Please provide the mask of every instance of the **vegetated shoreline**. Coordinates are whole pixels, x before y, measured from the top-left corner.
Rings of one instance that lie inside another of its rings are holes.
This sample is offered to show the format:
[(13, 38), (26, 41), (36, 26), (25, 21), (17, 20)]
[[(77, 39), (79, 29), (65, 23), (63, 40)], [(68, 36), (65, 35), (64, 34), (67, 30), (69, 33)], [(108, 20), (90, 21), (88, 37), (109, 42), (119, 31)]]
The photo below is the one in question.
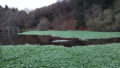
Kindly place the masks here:
[(10, 36), (6, 37), (8, 35), (4, 36), (6, 33), (7, 32), (3, 33), (0, 33), (1, 38), (0, 43), (3, 45), (22, 45), (26, 44), (37, 45), (55, 45), (57, 46), (62, 45), (66, 47), (80, 46), (85, 46), (99, 44), (105, 44), (116, 43), (120, 43), (120, 32), (101, 32), (85, 31), (30, 31), (26, 32), (20, 33), (14, 36), (11, 35), (11, 38)]
[(44, 36), (49, 35), (56, 37), (67, 38), (79, 38), (80, 40), (83, 39), (81, 40), (92, 39), (98, 39), (111, 38), (120, 37), (120, 32), (104, 32), (90, 31), (84, 30), (86, 31), (80, 30), (65, 30), (63, 31), (59, 30), (61, 31), (56, 30), (58, 31), (54, 30), (41, 31), (31, 30), (33, 31), (28, 31), (21, 33), (18, 34), (21, 35), (46, 35)]
[(66, 38), (56, 37), (48, 35), (20, 35), (16, 38), (8, 38), (6, 39), (1, 42), (3, 46), (4, 45), (22, 45), (26, 44), (37, 45), (53, 45), (60, 46), (61, 45), (66, 47), (81, 46), (86, 46), (100, 44), (105, 44), (116, 43), (120, 43), (120, 37), (112, 38), (97, 39), (91, 39), (81, 40), (77, 38)]

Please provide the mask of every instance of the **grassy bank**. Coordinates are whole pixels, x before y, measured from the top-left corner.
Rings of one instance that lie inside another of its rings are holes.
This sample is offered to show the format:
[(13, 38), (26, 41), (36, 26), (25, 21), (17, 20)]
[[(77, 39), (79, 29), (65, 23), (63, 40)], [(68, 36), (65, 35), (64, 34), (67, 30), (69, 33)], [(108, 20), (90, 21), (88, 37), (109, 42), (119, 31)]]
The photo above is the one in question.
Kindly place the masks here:
[(94, 39), (107, 38), (116, 37), (120, 37), (120, 32), (99, 32), (85, 31), (27, 31), (29, 32), (24, 32), (20, 34), (31, 35), (50, 35), (58, 37), (72, 38), (86, 39)]
[(30, 45), (18, 46), (1, 46), (2, 50), (2, 59), (0, 61), (0, 68), (119, 68), (120, 66), (120, 44), (115, 43), (115, 44), (100, 45), (94, 46), (85, 46), (87, 47), (78, 46), (70, 48), (68, 48), (61, 46), (51, 46), (53, 45), (45, 46), (34, 46)]

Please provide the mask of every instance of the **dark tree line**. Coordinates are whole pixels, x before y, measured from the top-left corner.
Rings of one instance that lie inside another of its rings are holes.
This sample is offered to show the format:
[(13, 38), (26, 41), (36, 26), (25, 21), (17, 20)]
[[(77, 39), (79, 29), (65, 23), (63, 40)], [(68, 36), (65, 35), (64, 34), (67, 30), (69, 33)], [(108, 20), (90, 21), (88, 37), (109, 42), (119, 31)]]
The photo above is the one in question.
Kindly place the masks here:
[[(42, 26), (44, 31), (44, 29), (50, 29), (54, 27), (52, 26), (56, 26), (55, 28), (61, 29), (62, 27), (63, 22), (72, 18), (73, 19), (75, 19), (76, 25), (72, 25), (75, 26), (77, 30), (80, 27), (87, 27), (91, 29), (89, 30), (112, 30), (112, 27), (114, 27), (114, 30), (119, 30), (119, 26), (115, 24), (117, 24), (119, 23), (119, 19), (120, 7), (119, 5), (120, 1), (118, 0), (62, 0), (62, 1), (55, 3), (49, 6), (41, 7), (43, 8), (38, 8), (32, 11), (28, 14), (24, 11), (20, 11), (15, 8), (9, 8), (6, 4), (6, 7), (4, 8), (0, 6), (0, 28), (4, 28), (3, 29), (7, 26), (19, 26), (21, 28), (34, 28), (32, 27), (43, 29), (39, 26)], [(51, 25), (51, 23), (55, 23)], [(43, 27), (44, 26), (46, 27)]]
[(85, 13), (84, 13), (86, 9), (91, 8), (92, 5), (95, 4), (103, 6), (102, 7), (102, 9), (108, 8), (112, 6), (115, 0), (71, 0), (69, 1), (73, 3), (74, 13), (75, 18), (77, 21), (76, 28), (77, 26), (77, 28), (82, 26), (86, 26), (85, 19)]
[(16, 26), (20, 28), (25, 28), (25, 25), (24, 24), (26, 23), (27, 15), (25, 11), (19, 11), (15, 8), (9, 8), (6, 4), (5, 8), (4, 8), (0, 6), (0, 29), (3, 30), (7, 27), (12, 27)]

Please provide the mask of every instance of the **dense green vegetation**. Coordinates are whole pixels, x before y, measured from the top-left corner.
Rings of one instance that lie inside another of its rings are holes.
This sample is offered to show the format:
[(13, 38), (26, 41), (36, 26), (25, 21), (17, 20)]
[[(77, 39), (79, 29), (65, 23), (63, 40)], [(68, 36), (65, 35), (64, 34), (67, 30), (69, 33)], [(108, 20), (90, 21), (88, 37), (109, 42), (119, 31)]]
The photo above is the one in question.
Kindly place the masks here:
[(1, 46), (0, 49), (0, 60), (2, 57), (1, 52), (2, 54), (1, 50)]
[[(20, 11), (15, 8), (10, 8), (6, 5), (4, 9), (1, 5), (0, 8), (0, 31), (4, 31), (7, 27), (18, 27), (24, 29), (28, 29), (47, 30), (51, 29), (56, 30), (65, 30), (72, 29), (76, 31), (30, 31), (21, 33), (19, 34), (26, 35), (49, 35), (57, 37), (72, 38), (77, 38), (86, 40), (87, 39), (96, 39), (107, 38), (120, 37), (120, 32), (103, 32), (83, 31), (78, 31), (74, 29), (78, 29), (81, 27), (88, 27), (89, 30), (102, 31), (120, 31), (120, 0), (62, 0), (64, 1), (60, 2), (44, 7), (36, 9), (32, 11), (28, 14), (24, 11)], [(29, 44), (16, 46), (10, 45), (8, 46), (0, 45), (0, 68), (119, 68), (120, 66), (120, 43), (115, 43), (113, 44), (98, 45), (82, 46), (77, 46), (69, 48), (61, 46), (47, 45), (27, 45)], [(69, 26), (70, 22), (77, 24), (75, 25), (70, 25)], [(71, 26), (71, 29), (66, 27)], [(77, 28), (72, 28), (74, 26)]]
[(45, 46), (33, 46), (29, 45), (19, 46), (1, 46), (2, 50), (2, 59), (0, 61), (0, 67), (3, 68), (119, 68), (120, 66), (120, 44), (115, 43), (115, 44), (102, 45), (92, 46), (94, 45), (84, 47), (80, 46), (69, 48), (68, 48), (61, 46), (51, 46), (53, 45)]
[[(69, 48), (62, 46), (46, 45), (42, 46), (40, 45), (31, 45), (27, 44), (25, 45), (11, 46), (13, 45), (5, 46), (0, 45), (1, 54), (0, 52), (1, 57), (0, 62), (0, 67), (3, 68), (39, 68), (119, 68), (120, 66), (120, 45), (119, 43), (115, 43), (113, 44), (98, 45), (82, 46), (78, 46), (80, 45), (73, 47)], [(73, 37), (82, 39), (105, 38), (115, 37), (119, 37), (120, 33), (120, 32), (101, 32), (83, 31), (28, 31), (30, 32), (25, 32), (20, 34), (31, 35), (49, 35), (61, 37), (68, 37), (72, 38)]]
[(95, 39), (106, 38), (119, 37), (120, 37), (120, 32), (100, 32), (86, 31), (27, 31), (29, 32), (24, 32), (20, 34), (31, 35), (50, 35), (59, 37), (72, 38), (86, 39)]

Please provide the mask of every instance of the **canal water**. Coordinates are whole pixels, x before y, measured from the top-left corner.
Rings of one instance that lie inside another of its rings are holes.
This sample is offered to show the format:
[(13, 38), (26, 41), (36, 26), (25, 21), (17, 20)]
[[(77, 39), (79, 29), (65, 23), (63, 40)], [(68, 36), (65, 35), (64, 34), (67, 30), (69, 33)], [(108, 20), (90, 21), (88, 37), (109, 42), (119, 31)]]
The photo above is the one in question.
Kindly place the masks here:
[(120, 37), (116, 38), (101, 39), (93, 39), (81, 40), (77, 38), (67, 38), (55, 37), (48, 35), (25, 35), (11, 34), (11, 35), (6, 32), (0, 32), (0, 45), (22, 45), (26, 44), (37, 45), (58, 45), (56, 46), (62, 45), (67, 47), (78, 46), (85, 46), (89, 45), (102, 44), (116, 43), (120, 43)]

